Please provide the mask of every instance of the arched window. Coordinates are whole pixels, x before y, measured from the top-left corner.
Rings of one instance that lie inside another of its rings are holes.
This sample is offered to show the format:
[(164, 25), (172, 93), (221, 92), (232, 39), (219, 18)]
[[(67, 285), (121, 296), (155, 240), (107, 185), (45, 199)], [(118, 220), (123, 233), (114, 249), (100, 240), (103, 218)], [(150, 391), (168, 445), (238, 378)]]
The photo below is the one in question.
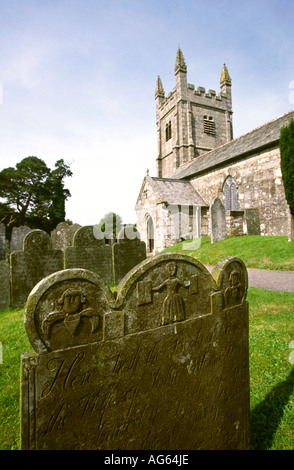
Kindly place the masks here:
[(237, 211), (237, 188), (235, 183), (232, 177), (228, 176), (225, 181), (224, 186), (225, 207), (226, 210), (235, 211)]
[(166, 124), (165, 132), (166, 136), (166, 141), (170, 140), (172, 136), (171, 121), (170, 121), (167, 123)]
[(154, 226), (153, 221), (151, 216), (149, 215), (147, 219), (147, 240), (148, 246), (147, 244), (150, 253), (154, 251)]

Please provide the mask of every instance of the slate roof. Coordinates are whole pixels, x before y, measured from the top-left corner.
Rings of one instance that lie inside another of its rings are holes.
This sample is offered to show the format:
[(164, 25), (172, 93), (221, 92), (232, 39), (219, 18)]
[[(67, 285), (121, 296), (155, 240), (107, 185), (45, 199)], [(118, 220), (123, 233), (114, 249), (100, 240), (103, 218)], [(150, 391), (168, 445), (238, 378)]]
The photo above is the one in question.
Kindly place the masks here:
[(199, 176), (212, 170), (235, 162), (270, 147), (277, 146), (279, 143), (280, 132), (281, 128), (289, 123), (291, 119), (294, 119), (294, 110), (281, 117), (274, 120), (238, 138), (229, 142), (194, 159), (178, 168), (171, 176), (172, 179), (189, 179), (193, 177)]
[(161, 202), (165, 202), (171, 205), (192, 205), (209, 206), (200, 195), (194, 188), (189, 181), (181, 181), (176, 179), (164, 178), (160, 178), (147, 176), (146, 178), (154, 191)]

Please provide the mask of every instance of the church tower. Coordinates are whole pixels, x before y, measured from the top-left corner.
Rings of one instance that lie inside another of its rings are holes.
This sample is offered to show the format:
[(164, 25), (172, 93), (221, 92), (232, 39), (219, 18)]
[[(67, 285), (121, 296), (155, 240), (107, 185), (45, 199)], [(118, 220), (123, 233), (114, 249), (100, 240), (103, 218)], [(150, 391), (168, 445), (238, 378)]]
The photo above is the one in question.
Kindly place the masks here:
[(157, 176), (161, 178), (172, 177), (173, 172), (180, 166), (204, 153), (232, 140), (232, 109), (231, 80), (226, 65), (223, 66), (220, 83), (220, 92), (218, 96), (214, 90), (206, 90), (202, 87), (196, 88), (187, 82), (187, 68), (183, 54), (180, 47), (177, 52), (175, 67), (176, 86), (166, 97), (160, 77), (157, 78), (155, 97), (158, 145), (157, 170)]

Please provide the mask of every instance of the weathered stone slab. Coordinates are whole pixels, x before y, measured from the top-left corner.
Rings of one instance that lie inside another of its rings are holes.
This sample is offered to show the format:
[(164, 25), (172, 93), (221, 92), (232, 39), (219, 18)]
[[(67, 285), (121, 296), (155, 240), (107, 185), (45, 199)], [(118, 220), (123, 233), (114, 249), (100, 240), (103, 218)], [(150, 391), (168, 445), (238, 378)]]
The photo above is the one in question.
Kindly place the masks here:
[(247, 235), (259, 235), (261, 234), (260, 225), (259, 208), (248, 208), (250, 209), (245, 209), (245, 217), (247, 228)]
[(9, 307), (10, 303), (10, 271), (9, 264), (5, 262), (7, 261), (1, 260), (0, 263), (0, 283), (1, 287), (0, 294), (0, 311), (5, 310)]
[(69, 224), (65, 222), (60, 222), (56, 227), (51, 233), (51, 237), (52, 247), (54, 249), (59, 249), (63, 251), (68, 247), (72, 246), (73, 239), (74, 235), (79, 228), (82, 226), (78, 224), (74, 224), (70, 225)]
[(5, 260), (6, 258), (6, 228), (4, 224), (2, 222), (0, 225), (0, 260)]
[(146, 246), (145, 242), (141, 241), (139, 233), (133, 226), (127, 226), (120, 230), (118, 237), (118, 241), (114, 244), (112, 248), (113, 252), (113, 261), (114, 283), (118, 284), (127, 273), (138, 264), (146, 259)]
[(228, 258), (218, 263), (212, 277), (203, 265), (191, 257), (167, 253), (144, 261), (127, 275), (117, 289), (117, 295), (113, 296), (100, 277), (86, 270), (72, 269), (53, 274), (38, 284), (29, 296), (25, 313), (25, 325), (28, 337), (35, 351), (24, 353), (21, 360), (21, 414), (22, 418), (21, 449), (80, 449), (131, 450), (249, 449), (249, 395), (248, 306), (246, 301), (247, 271), (242, 261), (236, 258)]
[(23, 226), (17, 227), (13, 227), (11, 235), (10, 246), (10, 252), (22, 250), (23, 246), (23, 242), (25, 237), (32, 229), (27, 226)]
[(224, 206), (219, 198), (215, 198), (210, 208), (211, 235), (211, 243), (215, 243), (215, 242), (223, 240), (227, 238), (226, 221), (226, 212)]
[(111, 246), (106, 245), (104, 238), (99, 239), (94, 236), (93, 226), (86, 226), (77, 230), (73, 239), (73, 246), (65, 249), (65, 269), (80, 268), (89, 270), (101, 276), (105, 282), (109, 285), (113, 284), (112, 254), (112, 250)]
[(61, 250), (52, 250), (50, 236), (45, 232), (41, 230), (31, 230), (25, 237), (23, 241), (23, 250), (19, 251), (14, 251), (10, 256), (11, 286), (11, 297), (12, 306), (16, 308), (21, 308), (25, 305), (28, 295), (35, 285), (50, 274), (63, 269), (63, 254)]

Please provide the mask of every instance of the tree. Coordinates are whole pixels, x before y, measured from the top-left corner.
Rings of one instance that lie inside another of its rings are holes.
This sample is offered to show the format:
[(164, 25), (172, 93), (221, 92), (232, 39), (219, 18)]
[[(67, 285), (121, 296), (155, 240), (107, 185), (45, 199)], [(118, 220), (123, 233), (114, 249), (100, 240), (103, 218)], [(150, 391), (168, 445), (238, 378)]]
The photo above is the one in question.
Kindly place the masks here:
[(117, 214), (111, 212), (107, 214), (106, 214), (95, 227), (95, 232), (97, 236), (102, 235), (107, 239), (109, 239), (112, 234), (116, 237), (120, 230), (123, 226), (122, 222), (122, 218)]
[(51, 171), (47, 166), (44, 161), (34, 156), (30, 156), (17, 163), (15, 168), (10, 167), (5, 169), (0, 172), (0, 197), (4, 200), (0, 208), (0, 212), (2, 220), (7, 225), (22, 225), (27, 224), (34, 228), (39, 228), (48, 231), (52, 230), (59, 222), (64, 220), (65, 216), (65, 200), (70, 196), (70, 192), (64, 188), (64, 177), (73, 175), (68, 166), (63, 160), (58, 160), (55, 165), (55, 170)]
[(292, 217), (294, 217), (294, 122), (292, 119), (288, 126), (282, 127), (280, 134), (280, 143), (281, 165), (282, 179), (283, 179), (285, 194), (286, 199), (289, 206)]

